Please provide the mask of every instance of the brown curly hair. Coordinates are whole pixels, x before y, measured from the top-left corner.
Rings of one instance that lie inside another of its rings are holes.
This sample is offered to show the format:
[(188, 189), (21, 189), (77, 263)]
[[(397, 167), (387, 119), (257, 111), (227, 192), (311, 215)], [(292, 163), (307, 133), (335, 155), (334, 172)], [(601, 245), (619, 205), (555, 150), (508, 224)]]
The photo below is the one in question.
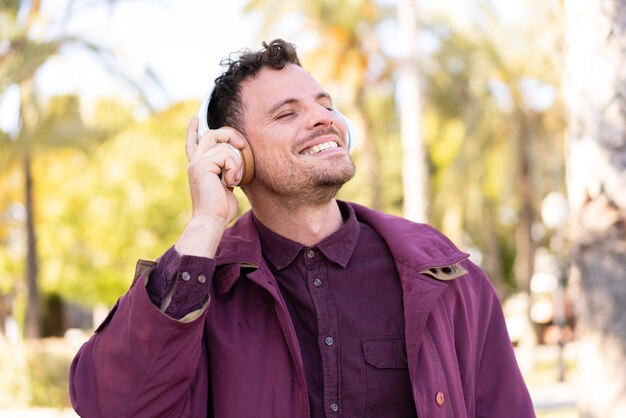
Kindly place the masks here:
[(228, 68), (220, 76), (215, 79), (215, 86), (210, 99), (207, 118), (209, 127), (214, 129), (224, 126), (231, 126), (245, 134), (242, 121), (243, 113), (243, 104), (240, 96), (242, 83), (258, 74), (265, 67), (277, 70), (283, 69), (288, 64), (301, 65), (294, 45), (281, 39), (274, 39), (270, 43), (262, 42), (263, 49), (258, 51), (242, 50), (236, 59), (230, 57), (222, 61), (221, 65)]

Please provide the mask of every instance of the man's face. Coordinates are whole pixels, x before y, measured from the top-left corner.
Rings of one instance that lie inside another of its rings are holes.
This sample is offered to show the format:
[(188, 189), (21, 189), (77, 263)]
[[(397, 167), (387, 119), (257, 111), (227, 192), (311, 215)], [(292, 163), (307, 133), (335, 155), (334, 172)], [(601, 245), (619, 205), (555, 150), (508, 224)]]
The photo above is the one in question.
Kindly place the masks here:
[(308, 72), (296, 65), (288, 64), (283, 70), (262, 69), (257, 76), (244, 82), (242, 86), (241, 96), (244, 107), (244, 128), (255, 158), (255, 178), (249, 190), (259, 187), (276, 195), (295, 199), (314, 200), (332, 198), (341, 186), (353, 176), (355, 169), (348, 152), (346, 140), (346, 127), (342, 119), (334, 112), (331, 98), (312, 77)]

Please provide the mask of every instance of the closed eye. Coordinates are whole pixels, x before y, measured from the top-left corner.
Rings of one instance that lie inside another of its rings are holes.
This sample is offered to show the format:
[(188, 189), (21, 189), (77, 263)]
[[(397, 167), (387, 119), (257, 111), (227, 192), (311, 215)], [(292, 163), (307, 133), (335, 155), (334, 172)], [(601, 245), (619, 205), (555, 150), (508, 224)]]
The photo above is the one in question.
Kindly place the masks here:
[(284, 119), (292, 116), (295, 115), (295, 112), (290, 111), (279, 114), (275, 118), (275, 119), (280, 120), (280, 119)]

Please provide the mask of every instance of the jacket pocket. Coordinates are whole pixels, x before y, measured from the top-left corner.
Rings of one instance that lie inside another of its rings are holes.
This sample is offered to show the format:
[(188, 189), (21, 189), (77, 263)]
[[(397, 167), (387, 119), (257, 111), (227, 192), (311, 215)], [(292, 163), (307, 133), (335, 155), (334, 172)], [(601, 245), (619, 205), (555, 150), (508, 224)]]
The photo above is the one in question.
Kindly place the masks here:
[(406, 345), (404, 337), (375, 337), (362, 339), (363, 352), (366, 365), (366, 417), (378, 417), (389, 416), (392, 412), (394, 417), (415, 417), (415, 409), (408, 370), (408, 364), (406, 354)]

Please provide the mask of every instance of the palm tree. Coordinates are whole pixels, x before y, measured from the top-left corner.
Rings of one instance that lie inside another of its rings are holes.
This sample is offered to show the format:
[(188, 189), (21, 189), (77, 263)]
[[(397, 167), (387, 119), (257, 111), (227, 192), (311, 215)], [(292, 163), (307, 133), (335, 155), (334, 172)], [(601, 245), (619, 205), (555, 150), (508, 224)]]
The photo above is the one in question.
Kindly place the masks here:
[[(20, 161), (22, 169), (24, 184), (24, 202), (26, 210), (25, 226), (27, 247), (25, 263), (27, 298), (24, 336), (28, 338), (36, 338), (40, 336), (40, 294), (38, 280), (37, 238), (35, 216), (36, 205), (32, 172), (32, 161), (38, 149), (44, 147), (76, 146), (92, 139), (102, 137), (103, 132), (89, 129), (82, 122), (77, 109), (61, 115), (47, 115), (38, 103), (34, 81), (37, 71), (52, 57), (58, 54), (65, 45), (79, 45), (94, 53), (102, 55), (112, 55), (103, 48), (78, 37), (62, 35), (49, 39), (38, 39), (33, 35), (45, 25), (45, 21), (41, 18), (41, 0), (25, 1), (2, 0), (0, 14), (3, 24), (0, 30), (0, 43), (7, 46), (0, 50), (0, 95), (12, 86), (17, 86), (20, 93), (19, 128), (13, 136), (0, 131), (0, 147), (2, 154), (1, 167), (8, 167)], [(23, 10), (27, 11), (25, 20), (21, 18)], [(71, 14), (71, 1), (66, 12)]]
[[(22, 165), (24, 181), (24, 196), (26, 211), (25, 227), (27, 240), (26, 261), (27, 308), (26, 312), (25, 335), (31, 338), (39, 337), (39, 292), (37, 280), (37, 273), (36, 236), (34, 224), (33, 213), (34, 202), (31, 163), (32, 154), (31, 145), (34, 139), (32, 134), (37, 125), (37, 113), (32, 100), (32, 83), (35, 73), (46, 60), (57, 53), (62, 45), (67, 39), (40, 42), (29, 39), (29, 29), (35, 22), (41, 6), (40, 1), (32, 1), (27, 19), (23, 25), (18, 24), (18, 13), (22, 5), (18, 2), (6, 1), (2, 3), (4, 22), (8, 21), (12, 27), (3, 29), (2, 38), (9, 40), (9, 46), (0, 57), (0, 93), (4, 92), (10, 85), (18, 84), (21, 98), (20, 117), (22, 121), (22, 128), (14, 142), (13, 152), (20, 154)], [(5, 150), (10, 143), (8, 136), (4, 135)], [(10, 154), (6, 151), (3, 163), (8, 163)]]
[(398, 18), (406, 44), (406, 56), (402, 65), (400, 103), (401, 136), (403, 147), (403, 166), (404, 217), (413, 221), (426, 222), (428, 218), (428, 169), (422, 130), (422, 95), (420, 87), (421, 73), (418, 62), (418, 17), (416, 0), (403, 0), (398, 2), (397, 10)]
[(566, 72), (563, 89), (568, 112), (567, 153), (568, 171), (568, 188), (571, 211), (571, 280), (577, 308), (577, 336), (580, 352), (578, 365), (581, 394), (578, 399), (581, 418), (601, 417), (614, 418), (626, 416), (626, 376), (623, 372), (626, 361), (626, 193), (626, 125), (624, 115), (626, 107), (626, 18), (626, 0), (564, 0), (568, 24), (565, 56)]
[[(436, 126), (428, 128), (430, 155), (434, 162), (432, 204), (435, 224), (453, 223), (457, 229), (468, 231), (473, 240), (487, 250), (487, 269), (497, 285), (502, 285), (501, 279), (506, 269), (502, 253), (515, 251), (515, 280), (518, 289), (528, 292), (530, 279), (533, 272), (534, 246), (531, 231), (536, 220), (536, 206), (547, 191), (560, 186), (558, 180), (547, 174), (560, 154), (552, 152), (548, 159), (542, 150), (557, 148), (558, 134), (558, 103), (553, 101), (547, 108), (534, 103), (527, 87), (529, 82), (554, 90), (557, 78), (556, 65), (551, 59), (558, 30), (545, 34), (541, 49), (520, 41), (527, 39), (547, 22), (557, 18), (541, 9), (534, 13), (531, 22), (514, 26), (503, 22), (497, 10), (488, 1), (479, 1), (473, 18), (462, 28), (446, 20), (432, 19), (422, 26), (438, 39), (439, 49), (423, 66), (425, 75), (425, 110)], [(515, 212), (515, 221), (507, 226), (497, 221), (498, 213), (509, 207)], [(460, 234), (453, 231), (451, 235), (460, 239)], [(516, 244), (507, 243), (512, 236)]]

